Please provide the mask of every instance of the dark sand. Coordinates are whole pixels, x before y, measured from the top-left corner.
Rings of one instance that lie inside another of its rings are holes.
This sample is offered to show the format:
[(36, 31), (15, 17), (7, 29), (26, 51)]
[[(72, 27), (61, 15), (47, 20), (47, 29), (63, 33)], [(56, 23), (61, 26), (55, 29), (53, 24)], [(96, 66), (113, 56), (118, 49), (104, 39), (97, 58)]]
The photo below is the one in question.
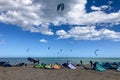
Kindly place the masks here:
[(32, 67), (34, 66), (30, 65), (26, 67), (25, 66), (23, 67), (10, 67), (6, 68), (4, 67), (0, 67), (0, 80), (120, 80), (120, 72), (118, 72), (115, 70), (108, 70), (104, 72), (99, 72), (92, 70), (86, 70), (82, 67), (80, 66), (76, 68), (78, 69), (74, 70), (64, 68), (59, 70), (55, 70), (41, 69), (36, 69)]

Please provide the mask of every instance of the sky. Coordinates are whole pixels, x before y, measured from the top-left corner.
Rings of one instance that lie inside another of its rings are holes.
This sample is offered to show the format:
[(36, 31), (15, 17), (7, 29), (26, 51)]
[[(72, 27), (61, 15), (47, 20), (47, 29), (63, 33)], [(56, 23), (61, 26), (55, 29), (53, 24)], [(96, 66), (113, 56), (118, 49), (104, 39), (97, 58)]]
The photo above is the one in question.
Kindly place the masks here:
[[(0, 57), (120, 57), (120, 4), (120, 0), (0, 0)], [(57, 10), (57, 6), (62, 3), (64, 4), (64, 9), (62, 10)]]

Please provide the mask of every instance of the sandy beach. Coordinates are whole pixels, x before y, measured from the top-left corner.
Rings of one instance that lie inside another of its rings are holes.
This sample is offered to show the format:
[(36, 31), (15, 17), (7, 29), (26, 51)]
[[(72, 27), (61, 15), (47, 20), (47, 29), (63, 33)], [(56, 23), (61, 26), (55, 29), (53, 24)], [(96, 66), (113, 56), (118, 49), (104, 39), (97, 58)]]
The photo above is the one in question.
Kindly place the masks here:
[(99, 72), (92, 70), (85, 70), (83, 67), (79, 66), (78, 66), (76, 70), (73, 70), (65, 68), (58, 70), (41, 69), (36, 69), (32, 67), (34, 66), (30, 65), (29, 66), (17, 67), (10, 67), (4, 68), (6, 67), (0, 67), (0, 80), (120, 80), (120, 72), (118, 72), (115, 70), (108, 70), (104, 72)]

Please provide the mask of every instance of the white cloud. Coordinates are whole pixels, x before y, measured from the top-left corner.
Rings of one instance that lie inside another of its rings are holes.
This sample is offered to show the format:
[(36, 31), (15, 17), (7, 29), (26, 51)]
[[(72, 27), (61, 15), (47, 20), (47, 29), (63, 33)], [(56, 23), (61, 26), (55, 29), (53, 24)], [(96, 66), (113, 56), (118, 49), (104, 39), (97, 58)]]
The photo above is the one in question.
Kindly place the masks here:
[(40, 42), (47, 43), (48, 41), (44, 39), (41, 39)]
[(92, 6), (91, 9), (94, 10), (101, 10), (101, 8), (100, 7)]
[(50, 28), (49, 30), (49, 24), (45, 23), (47, 24), (43, 24), (40, 26), (33, 27), (29, 30), (32, 32), (41, 32), (43, 34), (49, 35), (53, 35), (54, 34)]
[[(104, 12), (99, 10), (100, 9), (100, 7), (96, 7), (98, 10), (99, 11), (89, 12), (91, 13), (86, 13), (86, 11), (84, 10), (86, 10), (85, 6), (87, 2), (86, 0), (81, 0), (72, 8), (71, 9), (68, 13), (69, 14), (65, 16), (68, 16), (69, 20), (68, 18), (69, 21), (67, 22), (70, 24), (81, 25), (79, 24), (84, 25), (88, 25), (92, 24), (95, 25), (97, 23), (110, 23), (116, 25), (114, 24), (119, 23), (120, 25), (120, 11), (116, 12), (117, 13), (112, 13), (108, 14)], [(103, 6), (102, 6), (103, 8), (105, 7)]]
[(59, 30), (55, 33), (59, 36), (61, 36), (57, 39), (69, 38), (70, 36), (68, 33), (63, 30)]
[[(24, 30), (28, 30), (32, 32), (36, 32), (47, 35), (54, 35), (54, 33), (50, 27), (48, 26), (52, 25), (50, 24), (55, 25), (67, 24), (72, 25), (95, 25), (101, 23), (109, 23), (113, 25), (117, 25), (120, 24), (120, 11), (108, 14), (100, 10), (105, 9), (106, 9), (111, 6), (102, 5), (104, 6), (98, 7), (92, 6), (91, 9), (96, 10), (96, 11), (88, 13), (86, 12), (86, 8), (87, 0), (63, 0), (65, 1), (57, 0), (21, 0), (0, 0), (0, 22), (13, 24), (18, 26), (20, 27)], [(62, 11), (56, 11), (57, 4), (63, 2), (65, 5), (65, 9)], [(65, 30), (61, 31), (60, 30), (56, 32), (58, 33), (56, 34), (60, 35), (63, 33), (64, 33), (66, 38), (70, 37), (72, 36), (68, 34), (63, 31)], [(110, 2), (108, 3), (112, 4), (112, 2)]]
[(9, 0), (11, 1), (0, 0), (0, 21), (5, 23), (9, 23), (19, 26), (23, 28), (23, 30), (28, 30), (32, 32), (39, 32), (43, 34), (51, 35), (55, 34), (49, 29), (48, 25), (49, 25), (47, 21), (46, 21), (42, 15), (43, 15), (43, 13), (41, 9), (42, 9), (42, 4), (40, 3), (36, 4), (38, 3), (33, 3), (32, 0)]
[(120, 32), (116, 32), (111, 30), (105, 29), (96, 30), (95, 28), (97, 27), (93, 26), (89, 26), (91, 27), (87, 26), (83, 27), (78, 26), (71, 28), (71, 29), (66, 32), (67, 31), (61, 30), (57, 31), (56, 33), (59, 37), (59, 39), (70, 38), (74, 38), (76, 40), (100, 40), (104, 39), (107, 40), (120, 41)]
[(103, 9), (103, 11), (107, 9), (110, 10), (112, 9), (112, 7), (108, 5), (103, 5), (99, 7), (97, 7), (93, 5), (92, 7), (91, 5), (91, 10), (100, 11), (102, 11)]
[(99, 10), (104, 10), (108, 8), (112, 9), (111, 8), (111, 7), (107, 5), (102, 5), (104, 6), (97, 7), (93, 5), (92, 7), (91, 5), (91, 9), (94, 10), (101, 11)]
[[(115, 21), (117, 22), (116, 16), (112, 16), (112, 14), (117, 14), (117, 18), (118, 17), (120, 16), (120, 12), (113, 13), (109, 14), (107, 14), (101, 11), (92, 12), (89, 14), (90, 13), (86, 13), (86, 8), (85, 6), (87, 2), (87, 0), (79, 0), (81, 1), (75, 0), (76, 1), (69, 0), (69, 2), (67, 1), (68, 0), (64, 1), (65, 6), (65, 10), (63, 11), (56, 11), (56, 7), (59, 2), (62, 2), (59, 0), (58, 1), (54, 0), (49, 1), (47, 0), (42, 1), (36, 0), (12, 0), (8, 1), (2, 0), (0, 2), (0, 9), (1, 13), (0, 17), (0, 21), (10, 23), (17, 25), (23, 26), (23, 28), (30, 30), (31, 30), (34, 25), (37, 26), (39, 26), (43, 24), (49, 23), (53, 23), (55, 25), (60, 23), (65, 24), (67, 23), (72, 25), (77, 24), (86, 24), (91, 23), (91, 24), (95, 23), (96, 19), (97, 19), (99, 24), (99, 20), (101, 22), (107, 21), (105, 20), (108, 19), (108, 22), (113, 23), (111, 20), (112, 19), (114, 19), (114, 23)], [(100, 10), (100, 8), (104, 8), (108, 7), (104, 5), (100, 7), (98, 7), (92, 6), (91, 8), (97, 9), (95, 10)], [(95, 20), (93, 22), (90, 20)], [(94, 17), (91, 19), (91, 16)], [(100, 16), (102, 17), (98, 17), (98, 15)], [(106, 15), (108, 15), (107, 17), (106, 19)], [(29, 26), (30, 28), (27, 27)], [(97, 15), (97, 18), (96, 17)], [(49, 30), (48, 31), (49, 33)]]

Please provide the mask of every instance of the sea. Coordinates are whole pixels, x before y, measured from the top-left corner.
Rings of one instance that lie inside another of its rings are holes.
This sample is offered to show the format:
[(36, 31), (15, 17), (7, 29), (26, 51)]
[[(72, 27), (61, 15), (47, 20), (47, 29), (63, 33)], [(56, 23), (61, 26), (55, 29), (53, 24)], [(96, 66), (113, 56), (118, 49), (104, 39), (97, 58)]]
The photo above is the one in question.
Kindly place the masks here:
[[(82, 62), (83, 60), (83, 64), (89, 64), (89, 62), (90, 60), (94, 62), (97, 62), (95, 61), (100, 62), (112, 62), (110, 63), (115, 62), (120, 62), (120, 58), (96, 58), (82, 57), (33, 57), (39, 59), (40, 61), (40, 63), (53, 64), (57, 62), (58, 63), (62, 64), (67, 62), (68, 61), (73, 64), (79, 64), (81, 60)], [(27, 57), (22, 57), (24, 58), (18, 57), (20, 58), (16, 57), (12, 58), (14, 57), (10, 58), (0, 58), (0, 61), (6, 61), (10, 63), (10, 64), (14, 64), (19, 62), (23, 62), (28, 64), (32, 64), (27, 60)]]

